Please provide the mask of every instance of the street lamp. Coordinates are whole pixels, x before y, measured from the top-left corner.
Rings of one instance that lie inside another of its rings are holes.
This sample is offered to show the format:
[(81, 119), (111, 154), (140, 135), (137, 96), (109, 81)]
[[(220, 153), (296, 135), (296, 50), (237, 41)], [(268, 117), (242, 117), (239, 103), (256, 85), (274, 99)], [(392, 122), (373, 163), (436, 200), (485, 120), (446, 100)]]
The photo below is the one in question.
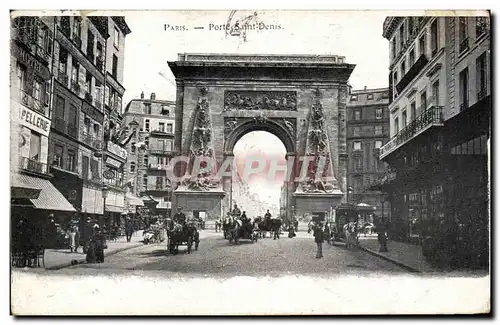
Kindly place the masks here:
[(347, 190), (347, 203), (350, 203), (351, 199), (351, 196), (353, 192), (353, 189), (350, 185)]
[[(109, 189), (109, 187), (105, 185), (103, 185), (102, 188), (103, 207), (103, 217), (105, 220), (106, 204), (106, 200), (108, 195)], [(103, 226), (102, 224), (101, 226)]]

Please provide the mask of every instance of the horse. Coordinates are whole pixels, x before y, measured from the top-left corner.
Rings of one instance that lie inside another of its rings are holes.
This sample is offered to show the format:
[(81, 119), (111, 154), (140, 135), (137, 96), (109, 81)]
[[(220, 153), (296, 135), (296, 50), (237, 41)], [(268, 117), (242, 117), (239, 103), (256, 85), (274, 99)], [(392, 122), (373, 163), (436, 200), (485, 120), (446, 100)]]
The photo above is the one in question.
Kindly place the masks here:
[(346, 224), (345, 224), (343, 228), (345, 236), (346, 248), (348, 249), (352, 247), (357, 247), (358, 245), (357, 230), (356, 223), (354, 222), (350, 222)]
[(272, 231), (274, 240), (279, 239), (280, 231), (281, 233), (282, 220), (280, 219), (271, 219), (271, 221), (270, 230)]
[(182, 224), (174, 221), (170, 223), (169, 228), (168, 234), (169, 238), (169, 249), (171, 253), (176, 254), (178, 251), (178, 246), (184, 243), (187, 243), (187, 251), (189, 255), (192, 250), (192, 245), (195, 241), (195, 250), (199, 249), (198, 248), (199, 242), (199, 234), (196, 228), (193, 223), (186, 224)]
[(231, 228), (233, 221), (233, 217), (227, 216), (226, 216), (223, 221), (222, 224), (222, 228), (225, 240), (226, 239), (227, 239), (229, 235), (229, 231)]
[(228, 233), (229, 241), (230, 245), (234, 240), (234, 244), (237, 245), (238, 243), (239, 234), (239, 230), (241, 226), (241, 222), (240, 220), (236, 218), (232, 218), (232, 220), (230, 224), (229, 225)]

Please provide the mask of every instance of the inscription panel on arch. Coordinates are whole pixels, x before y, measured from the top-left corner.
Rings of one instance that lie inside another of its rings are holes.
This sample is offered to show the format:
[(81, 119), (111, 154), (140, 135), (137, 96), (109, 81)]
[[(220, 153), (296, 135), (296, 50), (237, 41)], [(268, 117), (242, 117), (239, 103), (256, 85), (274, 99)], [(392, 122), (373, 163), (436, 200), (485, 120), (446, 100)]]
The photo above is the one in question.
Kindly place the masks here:
[(224, 91), (224, 111), (239, 110), (266, 110), (289, 111), (297, 111), (297, 95), (296, 91)]

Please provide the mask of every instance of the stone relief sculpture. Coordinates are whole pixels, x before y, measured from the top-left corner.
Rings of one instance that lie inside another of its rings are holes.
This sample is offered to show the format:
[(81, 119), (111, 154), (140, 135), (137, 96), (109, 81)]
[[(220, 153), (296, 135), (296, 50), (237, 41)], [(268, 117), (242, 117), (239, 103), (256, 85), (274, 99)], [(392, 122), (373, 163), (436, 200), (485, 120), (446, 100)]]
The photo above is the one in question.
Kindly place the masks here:
[[(327, 172), (333, 170), (332, 166), (331, 155), (329, 148), (327, 135), (325, 125), (325, 119), (322, 104), (320, 100), (320, 94), (319, 90), (315, 90), (314, 93), (316, 98), (311, 108), (309, 123), (308, 136), (306, 142), (307, 156), (314, 156), (314, 161), (309, 164), (306, 180), (299, 184), (299, 190), (308, 193), (326, 193), (333, 192), (337, 185), (332, 175), (325, 175), (330, 178), (317, 178), (317, 174), (324, 176), (324, 171), (327, 170)], [(318, 168), (322, 170), (318, 173)]]
[[(196, 157), (202, 157), (213, 158), (213, 138), (212, 129), (209, 106), (206, 96), (208, 92), (207, 87), (203, 87), (200, 89), (201, 95), (198, 101), (195, 115), (190, 152), (192, 161), (196, 161)], [(180, 183), (188, 188), (186, 189), (197, 191), (207, 191), (220, 185), (220, 180), (219, 180), (212, 176), (211, 171), (206, 171), (200, 170), (197, 175), (188, 176)]]
[(237, 110), (272, 110), (295, 111), (297, 110), (297, 97), (295, 92), (281, 91), (244, 91), (240, 92), (234, 91), (226, 91), (225, 94), (224, 107), (224, 111)]
[(293, 123), (288, 120), (284, 119), (283, 118), (283, 123), (290, 133), (290, 134), (294, 135), (295, 133), (295, 127)]
[(225, 125), (224, 132), (226, 136), (230, 134), (235, 128), (238, 123), (239, 122), (235, 119), (227, 121), (226, 121)]

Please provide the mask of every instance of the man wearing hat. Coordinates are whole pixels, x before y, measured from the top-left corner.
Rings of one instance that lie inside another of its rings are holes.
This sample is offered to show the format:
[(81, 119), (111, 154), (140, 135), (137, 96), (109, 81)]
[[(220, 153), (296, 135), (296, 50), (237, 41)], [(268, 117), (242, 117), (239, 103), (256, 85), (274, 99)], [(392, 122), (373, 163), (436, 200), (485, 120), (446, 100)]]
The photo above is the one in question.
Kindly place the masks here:
[(314, 235), (315, 241), (317, 245), (317, 251), (316, 258), (321, 258), (323, 257), (322, 252), (322, 246), (324, 238), (322, 237), (324, 236), (323, 229), (323, 225), (319, 221), (315, 223), (314, 228)]
[(186, 217), (184, 213), (182, 211), (182, 207), (177, 207), (177, 211), (173, 217), (173, 220), (178, 223), (183, 224), (187, 223), (186, 222)]

